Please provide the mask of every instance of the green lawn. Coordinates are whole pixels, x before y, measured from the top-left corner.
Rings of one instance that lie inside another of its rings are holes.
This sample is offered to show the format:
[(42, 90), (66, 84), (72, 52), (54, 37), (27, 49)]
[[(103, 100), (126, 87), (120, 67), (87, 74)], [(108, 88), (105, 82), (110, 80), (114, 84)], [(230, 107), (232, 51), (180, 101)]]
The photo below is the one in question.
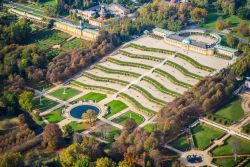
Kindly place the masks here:
[(99, 102), (107, 97), (105, 94), (98, 93), (94, 92), (90, 92), (81, 97), (71, 102), (84, 101), (93, 100), (94, 101)]
[(68, 42), (67, 41), (64, 45), (63, 43), (63, 46), (60, 48), (68, 50), (71, 49), (69, 50), (73, 49), (86, 48), (90, 46), (91, 44), (91, 42), (87, 41), (86, 41), (82, 39), (81, 39), (76, 38), (72, 40)]
[(109, 142), (113, 142), (114, 140), (120, 133), (121, 132), (120, 129), (117, 128), (113, 126), (108, 124), (105, 124), (103, 125), (99, 127), (98, 127), (89, 133), (92, 135), (96, 137), (100, 138)]
[(85, 128), (84, 128), (82, 123), (72, 122), (71, 122), (67, 125), (71, 126), (74, 132), (78, 132), (79, 133), (85, 130)]
[[(207, 23), (202, 26), (202, 27), (207, 29), (216, 30), (216, 22), (219, 17), (222, 17), (224, 20), (225, 21), (230, 23), (231, 27), (235, 27), (239, 24), (242, 19), (241, 19), (237, 16), (234, 15), (230, 16), (223, 15), (222, 13), (212, 12), (210, 12), (207, 17)], [(250, 23), (249, 19), (247, 22)]]
[(46, 124), (43, 120), (39, 120), (37, 117), (33, 116), (32, 115), (32, 119), (36, 122), (36, 124), (42, 127), (45, 127), (46, 125)]
[(45, 6), (56, 7), (56, 0), (47, 0), (43, 2), (42, 5)]
[(36, 109), (40, 110), (42, 112), (53, 107), (57, 105), (58, 103), (54, 101), (43, 96), (41, 100), (42, 103), (40, 105), (40, 98), (38, 98), (34, 100), (33, 108)]
[(213, 162), (220, 167), (233, 167), (237, 164), (237, 160), (236, 163), (234, 158), (222, 158), (220, 159), (215, 159)]
[(225, 132), (221, 131), (222, 130), (217, 129), (205, 124), (199, 124), (192, 129), (192, 133), (195, 146), (200, 150), (202, 150), (206, 148), (206, 147), (210, 145), (211, 141), (222, 136)]
[(231, 102), (223, 107), (215, 113), (215, 115), (228, 119), (234, 121), (241, 119), (244, 115), (244, 112), (241, 106), (242, 99), (238, 97), (235, 97)]
[(154, 124), (148, 124), (143, 127), (143, 128), (146, 132), (150, 132), (150, 133), (156, 130), (156, 125)]
[(124, 114), (112, 120), (112, 121), (122, 125), (125, 125), (127, 119), (131, 118), (132, 119), (139, 125), (140, 124), (144, 121), (144, 118), (140, 115), (134, 112), (130, 111), (128, 112), (127, 112)]
[(177, 138), (177, 139), (170, 143), (170, 145), (179, 150), (184, 151), (190, 150), (190, 146), (188, 142), (187, 136), (185, 135), (183, 135)]
[(50, 95), (51, 95), (59, 99), (63, 100), (67, 100), (72, 97), (80, 93), (81, 91), (71, 88), (66, 88), (65, 93), (64, 92), (64, 88), (60, 88), (50, 93)]
[(62, 109), (65, 107), (60, 107), (62, 108), (59, 108), (53, 111), (46, 115), (45, 114), (45, 118), (48, 122), (53, 123), (57, 123), (65, 119), (64, 118), (64, 117), (61, 116), (62, 112)]
[(108, 114), (104, 116), (104, 118), (108, 118), (113, 115), (127, 108), (128, 106), (119, 100), (114, 100), (112, 101), (107, 104), (106, 104), (109, 108), (109, 112)]
[(238, 150), (239, 148), (238, 154), (250, 154), (250, 141), (248, 141), (244, 139), (237, 137), (233, 136), (229, 138), (225, 141), (224, 145), (217, 147), (213, 150), (212, 149), (212, 154), (216, 156), (221, 155), (232, 155), (233, 153), (233, 151), (232, 146), (234, 142), (238, 145)]

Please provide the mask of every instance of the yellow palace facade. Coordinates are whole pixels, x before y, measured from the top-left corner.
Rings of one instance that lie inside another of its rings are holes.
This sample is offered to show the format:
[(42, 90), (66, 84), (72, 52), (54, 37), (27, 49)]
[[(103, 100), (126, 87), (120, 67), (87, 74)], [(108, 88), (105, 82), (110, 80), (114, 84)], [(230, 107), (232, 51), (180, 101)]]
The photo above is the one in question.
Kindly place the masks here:
[[(224, 46), (220, 45), (221, 40), (220, 36), (214, 33), (209, 33), (204, 30), (189, 30), (178, 32), (174, 32), (158, 28), (154, 28), (156, 29), (153, 29), (153, 33), (164, 38), (164, 42), (168, 44), (182, 49), (188, 51), (192, 51), (200, 54), (209, 56), (218, 55), (233, 57), (238, 55), (238, 50)], [(197, 41), (188, 37), (191, 35), (205, 36), (211, 39), (215, 42), (209, 44), (205, 42)]]
[(99, 36), (99, 32), (96, 30), (85, 28), (84, 29), (82, 25), (81, 22), (79, 26), (74, 24), (74, 23), (69, 22), (64, 20), (59, 20), (61, 21), (56, 21), (54, 24), (55, 28), (61, 31), (68, 33), (77, 37), (78, 38), (80, 38), (91, 41), (95, 41), (98, 37)]

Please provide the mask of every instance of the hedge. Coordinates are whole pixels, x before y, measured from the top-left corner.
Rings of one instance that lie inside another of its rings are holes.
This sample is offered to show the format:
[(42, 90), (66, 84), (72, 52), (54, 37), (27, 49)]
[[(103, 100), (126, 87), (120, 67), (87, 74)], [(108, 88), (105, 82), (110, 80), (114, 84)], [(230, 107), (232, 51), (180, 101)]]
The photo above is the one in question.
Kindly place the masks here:
[(180, 71), (183, 75), (196, 79), (200, 80), (204, 78), (201, 76), (190, 72), (186, 69), (180, 65), (175, 63), (171, 61), (166, 61), (168, 62), (164, 63)]
[(153, 48), (144, 46), (132, 43), (129, 43), (128, 46), (131, 47), (141, 50), (146, 51), (157, 52), (167, 54), (171, 54), (176, 53), (174, 51), (166, 50), (167, 49)]
[[(212, 68), (201, 64), (193, 59), (185, 55), (179, 53), (175, 56), (180, 58), (183, 59), (191, 64), (195, 67), (206, 71), (211, 72), (215, 70), (215, 69)], [(163, 49), (157, 48), (153, 48), (140, 45), (134, 44), (135, 43), (131, 43), (127, 45), (130, 47), (132, 47), (140, 50), (147, 51), (157, 52), (167, 54), (171, 54), (175, 53), (175, 52)]]
[(107, 60), (112, 63), (117, 64), (123, 66), (128, 66), (141, 68), (149, 70), (153, 68), (153, 67), (148, 65), (136, 63), (130, 62), (121, 61), (113, 58), (109, 57)]
[(149, 92), (137, 85), (131, 85), (131, 88), (134, 89), (142, 94), (143, 94), (144, 98), (145, 97), (150, 101), (160, 105), (164, 105), (168, 102), (166, 102), (160, 99), (156, 98), (149, 93)]
[(72, 81), (71, 80), (70, 84), (76, 86), (81, 87), (86, 89), (95, 90), (105, 90), (109, 92), (114, 93), (119, 92), (117, 90), (110, 88), (99, 86), (88, 85), (81, 82), (75, 81), (76, 80)]
[(216, 70), (212, 68), (201, 64), (193, 59), (185, 55), (179, 53), (175, 56), (178, 57), (188, 62), (194, 66), (195, 67), (199, 69), (204, 70), (210, 72), (212, 72)]
[(153, 79), (146, 76), (147, 77), (145, 77), (142, 79), (150, 83), (155, 86), (158, 90), (169, 95), (176, 97), (180, 96), (181, 94), (178, 93), (173, 91), (166, 88), (157, 81)]
[(126, 99), (137, 108), (139, 109), (137, 110), (139, 110), (146, 113), (146, 114), (150, 116), (154, 116), (156, 113), (156, 112), (152, 110), (147, 108), (140, 104), (140, 103), (130, 96), (124, 93), (120, 93), (119, 95), (123, 98)]
[(161, 75), (166, 78), (173, 83), (177, 85), (181, 86), (185, 88), (190, 88), (193, 86), (189, 84), (178, 80), (172, 75), (160, 69), (156, 69), (153, 71)]
[[(147, 108), (142, 105), (137, 101), (133, 98), (124, 93), (120, 93), (119, 95), (124, 98), (126, 99), (137, 108), (141, 111), (146, 113), (146, 114), (150, 116), (154, 116), (156, 113), (156, 112)], [(75, 81), (71, 81), (70, 84), (87, 89), (94, 90), (104, 90), (114, 93), (118, 92), (117, 90), (110, 88), (99, 86), (94, 86), (85, 84), (74, 80)]]
[(125, 81), (112, 78), (102, 77), (97, 76), (86, 72), (82, 75), (93, 80), (103, 82), (108, 82), (115, 83), (123, 85), (127, 85), (130, 83), (126, 81)]
[(133, 72), (119, 70), (113, 69), (108, 68), (100, 65), (96, 65), (95, 68), (107, 73), (115, 74), (119, 74), (121, 75), (135, 77), (137, 78), (141, 76), (140, 74)]
[(154, 56), (145, 55), (133, 54), (129, 52), (122, 50), (120, 50), (119, 53), (123, 55), (128, 57), (133, 58), (143, 59), (150, 60), (158, 62), (160, 62), (164, 60), (163, 58), (154, 57)]

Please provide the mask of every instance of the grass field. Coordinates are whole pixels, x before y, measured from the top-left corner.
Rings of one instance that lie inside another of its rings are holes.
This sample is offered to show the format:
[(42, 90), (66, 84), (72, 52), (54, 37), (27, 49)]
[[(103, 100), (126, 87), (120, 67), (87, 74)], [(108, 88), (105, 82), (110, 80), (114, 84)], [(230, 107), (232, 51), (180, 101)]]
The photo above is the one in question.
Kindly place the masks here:
[(225, 141), (224, 145), (218, 147), (213, 150), (212, 149), (212, 154), (216, 156), (221, 155), (231, 155), (233, 154), (233, 150), (232, 146), (234, 142), (237, 144), (238, 148), (239, 149), (238, 154), (250, 154), (250, 142), (244, 139), (237, 137), (233, 136), (229, 138)]
[(109, 142), (113, 142), (116, 137), (120, 134), (120, 129), (117, 128), (113, 126), (108, 124), (105, 124), (103, 125), (99, 127), (98, 127), (89, 133), (92, 135), (96, 137), (100, 138)]
[(202, 150), (206, 148), (206, 147), (210, 145), (211, 141), (222, 136), (224, 133), (224, 132), (218, 129), (217, 129), (205, 124), (200, 124), (196, 126), (192, 129), (192, 131), (193, 139), (196, 147), (200, 150)]
[(78, 132), (79, 133), (85, 130), (86, 129), (82, 123), (72, 122), (71, 121), (68, 125), (72, 128), (74, 132)]
[(221, 159), (215, 159), (213, 162), (217, 165), (221, 167), (233, 167), (238, 163), (236, 163), (234, 158), (223, 158)]
[[(202, 27), (207, 29), (216, 30), (216, 22), (219, 17), (222, 17), (224, 21), (229, 22), (231, 27), (235, 27), (239, 24), (242, 19), (241, 19), (237, 16), (233, 15), (231, 16), (227, 16), (221, 13), (214, 12), (210, 12), (207, 17), (207, 23), (202, 26)], [(249, 19), (247, 22), (250, 24), (250, 23)]]
[(67, 42), (64, 44), (63, 44), (61, 48), (64, 49), (69, 50), (83, 48), (88, 48), (91, 44), (91, 42), (87, 41), (86, 41), (82, 39), (80, 39), (76, 38), (72, 40), (68, 42)]
[(152, 132), (156, 130), (156, 125), (154, 124), (148, 124), (144, 126), (143, 129), (147, 132)]
[(112, 120), (112, 121), (117, 123), (121, 125), (125, 125), (127, 119), (131, 118), (132, 119), (139, 125), (140, 124), (144, 121), (144, 118), (140, 115), (134, 112), (130, 111), (128, 112), (127, 112), (124, 114)]
[(109, 108), (109, 112), (108, 114), (104, 116), (104, 118), (108, 118), (117, 113), (127, 108), (128, 106), (119, 100), (114, 100), (106, 104)]
[(244, 115), (244, 112), (241, 106), (242, 99), (238, 97), (235, 97), (231, 102), (223, 107), (214, 114), (224, 118), (234, 121), (241, 119)]
[(45, 114), (45, 118), (48, 122), (53, 123), (57, 123), (63, 120), (65, 118), (61, 116), (62, 112), (62, 109), (65, 107), (60, 107), (62, 108), (59, 108), (53, 111), (46, 115)]
[(187, 136), (185, 135), (183, 135), (177, 138), (177, 139), (170, 143), (170, 145), (179, 150), (184, 151), (190, 150), (190, 146), (188, 142)]
[(58, 103), (54, 101), (43, 96), (41, 99), (41, 103), (42, 102), (40, 105), (40, 98), (35, 99), (34, 101), (33, 108), (36, 109), (40, 110), (42, 112), (53, 107), (57, 105)]
[(60, 88), (50, 93), (50, 95), (51, 95), (59, 99), (63, 100), (67, 100), (72, 97), (80, 93), (80, 91), (72, 88), (66, 88), (65, 93), (64, 95), (64, 88)]
[(86, 101), (90, 100), (94, 101), (99, 102), (107, 97), (105, 94), (98, 93), (94, 92), (90, 92), (81, 97), (73, 101), (73, 102), (82, 101)]

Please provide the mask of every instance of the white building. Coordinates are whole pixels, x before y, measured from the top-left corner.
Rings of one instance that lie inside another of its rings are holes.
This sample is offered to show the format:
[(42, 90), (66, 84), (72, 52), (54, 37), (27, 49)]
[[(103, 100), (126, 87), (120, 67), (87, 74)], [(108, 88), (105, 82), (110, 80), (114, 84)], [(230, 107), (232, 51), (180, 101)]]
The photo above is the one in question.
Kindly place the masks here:
[(118, 15), (122, 17), (125, 16), (130, 13), (130, 10), (119, 4), (115, 4), (114, 3), (110, 4), (108, 8), (111, 13), (115, 15)]
[(167, 36), (176, 33), (174, 32), (159, 28), (156, 28), (151, 31), (153, 31), (153, 35), (154, 33), (155, 35), (163, 37), (163, 38)]
[(70, 11), (70, 12), (75, 13), (77, 13), (75, 14), (83, 19), (86, 19), (87, 20), (96, 16), (96, 11), (90, 10), (86, 10), (73, 9), (71, 10)]

